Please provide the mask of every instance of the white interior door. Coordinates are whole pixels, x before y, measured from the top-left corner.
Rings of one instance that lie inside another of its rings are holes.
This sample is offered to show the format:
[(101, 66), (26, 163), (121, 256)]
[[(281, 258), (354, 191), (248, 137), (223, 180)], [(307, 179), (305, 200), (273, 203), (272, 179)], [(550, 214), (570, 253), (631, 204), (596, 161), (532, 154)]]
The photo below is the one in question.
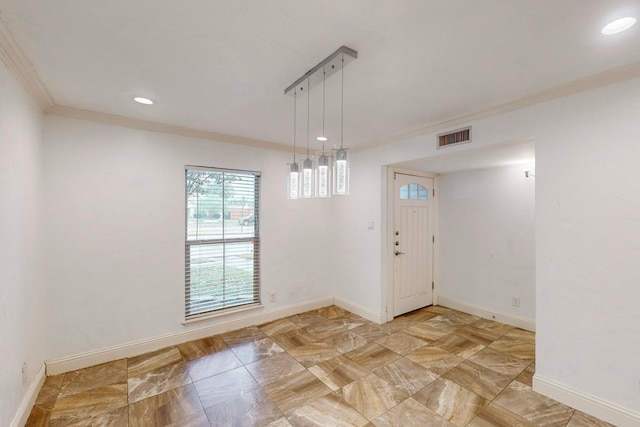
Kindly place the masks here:
[(394, 292), (393, 315), (396, 316), (433, 304), (433, 211), (433, 178), (429, 178), (395, 173), (394, 182), (394, 238), (392, 242), (392, 248), (394, 255)]

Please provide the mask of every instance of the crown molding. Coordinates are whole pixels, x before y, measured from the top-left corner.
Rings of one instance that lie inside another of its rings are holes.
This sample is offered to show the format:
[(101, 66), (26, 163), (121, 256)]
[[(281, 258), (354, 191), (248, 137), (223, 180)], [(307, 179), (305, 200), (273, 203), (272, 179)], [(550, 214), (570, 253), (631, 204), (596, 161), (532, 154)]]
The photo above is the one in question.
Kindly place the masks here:
[(215, 132), (201, 130), (163, 123), (117, 115), (58, 105), (53, 105), (45, 110), (45, 113), (53, 115), (76, 119), (85, 120), (141, 130), (164, 133), (193, 138), (202, 139), (220, 142), (237, 144), (278, 151), (293, 152), (293, 147), (283, 144), (231, 135)]
[(468, 114), (422, 127), (388, 138), (355, 147), (351, 150), (358, 152), (401, 141), (424, 134), (435, 133), (459, 127), (481, 119), (518, 110), (529, 106), (579, 93), (585, 91), (629, 80), (640, 77), (640, 61), (615, 68), (590, 76), (576, 80), (545, 90)]
[(6, 23), (0, 14), (0, 59), (20, 82), (24, 88), (33, 98), (43, 110), (47, 109), (54, 104), (53, 99), (44, 83), (41, 81), (33, 67), (18, 45)]

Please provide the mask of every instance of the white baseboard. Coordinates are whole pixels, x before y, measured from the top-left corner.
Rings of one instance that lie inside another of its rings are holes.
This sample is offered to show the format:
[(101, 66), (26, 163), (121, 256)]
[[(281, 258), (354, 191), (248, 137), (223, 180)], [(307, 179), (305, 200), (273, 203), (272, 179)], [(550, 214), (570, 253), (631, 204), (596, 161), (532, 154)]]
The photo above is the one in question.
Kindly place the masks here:
[(46, 373), (45, 364), (42, 365), (24, 396), (20, 405), (9, 427), (22, 427), (26, 424), (41, 388), (46, 378)]
[(474, 305), (462, 303), (439, 295), (437, 303), (442, 306), (460, 311), (487, 319), (492, 320), (534, 332), (535, 332), (535, 321), (521, 317), (495, 311)]
[(636, 427), (640, 426), (640, 414), (626, 409), (614, 404), (576, 390), (551, 380), (543, 378), (535, 374), (533, 380), (533, 389), (537, 392), (607, 422), (619, 427)]
[(293, 305), (273, 310), (247, 316), (247, 312), (235, 315), (233, 319), (224, 321), (220, 317), (215, 324), (195, 328), (192, 324), (186, 326), (189, 330), (164, 335), (74, 355), (62, 358), (46, 361), (46, 375), (54, 375), (120, 359), (135, 356), (163, 348), (241, 328), (266, 323), (282, 318), (332, 305), (334, 302), (334, 298), (326, 298)]
[(386, 320), (381, 313), (376, 313), (365, 308), (357, 304), (352, 303), (348, 301), (338, 297), (334, 297), (334, 304), (339, 307), (379, 324), (386, 322)]

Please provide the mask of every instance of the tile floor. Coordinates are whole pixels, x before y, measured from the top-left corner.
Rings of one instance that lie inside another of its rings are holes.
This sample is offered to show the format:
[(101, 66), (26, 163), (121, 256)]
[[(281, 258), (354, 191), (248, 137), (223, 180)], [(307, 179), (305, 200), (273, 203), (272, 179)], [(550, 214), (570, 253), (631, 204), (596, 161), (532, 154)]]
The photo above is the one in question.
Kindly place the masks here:
[(334, 306), (219, 335), (145, 354), (47, 378), (26, 426), (144, 426), (148, 427), (255, 426), (477, 426), (562, 426), (573, 427), (610, 425), (534, 392), (531, 385), (535, 362), (535, 338), (533, 333), (442, 307), (429, 307), (402, 316), (387, 324), (378, 325)]

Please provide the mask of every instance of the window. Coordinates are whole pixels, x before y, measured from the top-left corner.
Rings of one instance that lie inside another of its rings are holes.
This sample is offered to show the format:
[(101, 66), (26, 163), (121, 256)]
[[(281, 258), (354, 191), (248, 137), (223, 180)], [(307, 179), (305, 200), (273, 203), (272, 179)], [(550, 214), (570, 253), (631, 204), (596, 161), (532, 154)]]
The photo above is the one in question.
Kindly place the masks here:
[(400, 188), (400, 199), (407, 200), (428, 200), (428, 193), (427, 189), (423, 186), (418, 184), (413, 183), (411, 184), (406, 184)]
[(259, 289), (259, 211), (260, 173), (187, 166), (185, 171), (186, 191), (186, 230), (185, 249), (186, 277), (185, 300), (185, 319), (189, 320), (216, 311), (260, 302)]

